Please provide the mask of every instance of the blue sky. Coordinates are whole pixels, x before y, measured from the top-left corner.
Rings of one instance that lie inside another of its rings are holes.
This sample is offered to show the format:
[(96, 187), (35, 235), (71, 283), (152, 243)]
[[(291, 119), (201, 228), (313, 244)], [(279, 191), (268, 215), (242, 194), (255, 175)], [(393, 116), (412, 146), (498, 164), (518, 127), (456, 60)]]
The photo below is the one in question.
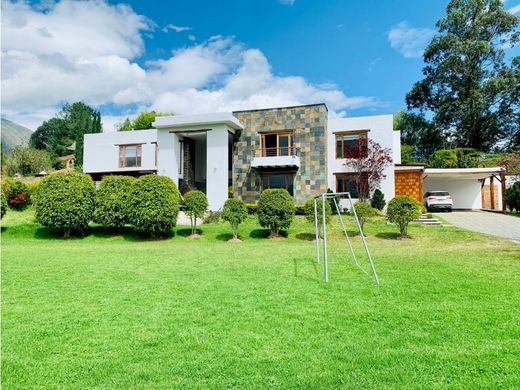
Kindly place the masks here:
[[(87, 0), (80, 2), (63, 0), (26, 3), (2, 1), (2, 115), (34, 129), (44, 120), (52, 116), (64, 101), (82, 100), (100, 109), (103, 115), (104, 128), (109, 131), (126, 115), (135, 115), (143, 109), (184, 113), (216, 111), (308, 103), (325, 102), (334, 114), (352, 116), (394, 113), (404, 107), (404, 96), (414, 82), (421, 78), (422, 50), (435, 32), (435, 21), (444, 16), (447, 0), (425, 1), (377, 1), (245, 0), (215, 1), (117, 1)], [(505, 7), (518, 14), (520, 10), (520, 0), (506, 0)], [(519, 55), (519, 48), (509, 49), (507, 55)]]

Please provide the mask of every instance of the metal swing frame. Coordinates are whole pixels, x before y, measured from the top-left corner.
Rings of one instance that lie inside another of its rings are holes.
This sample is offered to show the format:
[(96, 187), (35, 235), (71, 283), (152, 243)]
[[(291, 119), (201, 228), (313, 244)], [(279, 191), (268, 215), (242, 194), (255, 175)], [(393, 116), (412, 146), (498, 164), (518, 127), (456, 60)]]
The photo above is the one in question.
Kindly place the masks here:
[(327, 199), (332, 198), (349, 248), (355, 265), (362, 270), (365, 274), (369, 276), (369, 274), (358, 261), (356, 256), (350, 239), (347, 232), (336, 198), (339, 196), (347, 196), (358, 228), (361, 236), (362, 240), (371, 268), (375, 284), (379, 285), (379, 279), (364, 235), (361, 229), (361, 226), (349, 192), (341, 192), (337, 193), (323, 193), (320, 195), (314, 197), (314, 211), (316, 247), (316, 259), (319, 264), (320, 262), (320, 243), (318, 217), (318, 199), (322, 199), (322, 208), (321, 213), (323, 236), (323, 254), (324, 276), (324, 280), (327, 284), (329, 280), (328, 253), (327, 244), (327, 233), (326, 210), (325, 203)]

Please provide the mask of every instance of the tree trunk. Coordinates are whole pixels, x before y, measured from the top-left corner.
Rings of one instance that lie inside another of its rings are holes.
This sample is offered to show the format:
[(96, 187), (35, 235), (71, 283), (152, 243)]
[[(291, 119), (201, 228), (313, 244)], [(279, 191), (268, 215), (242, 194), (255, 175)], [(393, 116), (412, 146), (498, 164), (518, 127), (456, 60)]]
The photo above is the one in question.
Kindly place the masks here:
[(66, 228), (68, 229), (65, 229), (63, 238), (65, 239), (69, 239), (70, 237), (70, 228)]

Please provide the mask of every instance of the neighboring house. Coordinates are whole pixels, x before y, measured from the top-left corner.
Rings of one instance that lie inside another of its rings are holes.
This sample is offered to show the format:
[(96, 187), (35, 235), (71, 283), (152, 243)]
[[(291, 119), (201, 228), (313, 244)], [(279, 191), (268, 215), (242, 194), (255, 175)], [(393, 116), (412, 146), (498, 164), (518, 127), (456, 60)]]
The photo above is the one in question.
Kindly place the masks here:
[[(324, 103), (300, 106), (195, 115), (186, 115), (157, 117), (154, 125), (155, 129), (135, 131), (85, 134), (83, 171), (91, 174), (96, 181), (109, 174), (124, 174), (136, 176), (150, 173), (169, 176), (183, 192), (196, 188), (207, 193), (210, 210), (220, 209), (228, 196), (228, 188), (232, 187), (234, 194), (248, 204), (256, 202), (262, 190), (269, 188), (286, 188), (298, 204), (302, 204), (311, 197), (326, 192), (328, 187), (335, 191), (350, 191), (355, 197), (356, 189), (351, 173), (344, 163), (349, 156), (348, 151), (361, 136), (371, 138), (391, 151), (395, 162), (400, 163), (400, 132), (393, 132), (391, 115), (351, 118), (331, 118)], [(394, 195), (394, 170), (390, 165), (380, 186), (388, 202)]]
[(75, 159), (75, 155), (74, 154), (70, 154), (68, 155), (62, 156), (58, 158), (61, 162), (62, 161), (64, 165), (63, 169), (69, 170), (73, 168), (74, 168)]

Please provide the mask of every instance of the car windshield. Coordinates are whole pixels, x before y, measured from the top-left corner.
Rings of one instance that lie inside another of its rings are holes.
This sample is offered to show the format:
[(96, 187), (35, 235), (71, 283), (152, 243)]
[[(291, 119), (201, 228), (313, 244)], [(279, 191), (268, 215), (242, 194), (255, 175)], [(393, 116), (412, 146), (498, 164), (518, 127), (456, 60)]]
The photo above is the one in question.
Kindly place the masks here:
[(431, 192), (430, 191), (429, 196), (449, 196), (449, 193), (447, 192), (439, 191), (437, 192)]

